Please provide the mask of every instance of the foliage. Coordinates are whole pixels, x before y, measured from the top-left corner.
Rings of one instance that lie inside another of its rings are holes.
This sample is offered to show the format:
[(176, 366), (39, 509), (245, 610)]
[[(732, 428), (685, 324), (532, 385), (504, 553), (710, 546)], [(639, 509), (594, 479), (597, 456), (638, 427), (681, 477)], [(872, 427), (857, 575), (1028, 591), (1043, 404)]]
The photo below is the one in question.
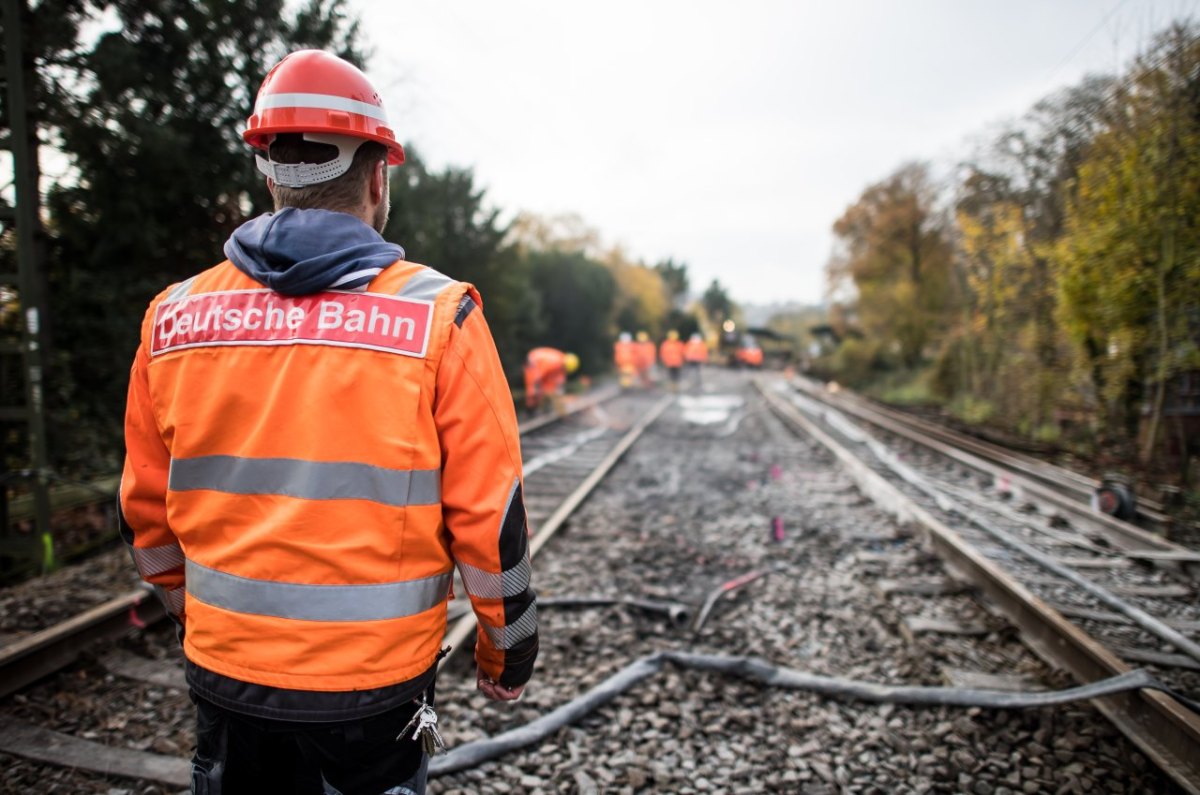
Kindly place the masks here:
[(525, 212), (518, 214), (510, 228), (510, 240), (520, 254), (524, 255), (534, 251), (548, 251), (579, 252), (591, 257), (599, 257), (601, 253), (600, 233), (589, 225), (577, 214), (570, 213), (547, 217)]
[[(1076, 197), (1068, 206), (1066, 230), (1055, 251), (1062, 294), (1061, 320), (1094, 377), (1096, 390), (1110, 412), (1110, 430), (1129, 441), (1137, 435), (1142, 399), (1150, 398), (1151, 420), (1146, 435), (1151, 444), (1157, 434), (1168, 380), (1185, 370), (1200, 368), (1194, 317), (1200, 309), (1200, 39), (1195, 30), (1177, 26), (1159, 38), (1157, 46), (1136, 65), (1130, 80), (1116, 95), (1114, 121), (1097, 135), (1080, 170)], [(1150, 458), (1151, 447), (1142, 450), (1143, 459)]]
[(405, 247), (407, 259), (429, 265), (450, 276), (476, 285), (484, 301), (484, 311), (509, 379), (518, 380), (524, 358), (533, 340), (543, 337), (544, 327), (538, 291), (528, 289), (532, 271), (528, 258), (519, 256), (516, 248), (508, 243), (509, 228), (499, 223), (499, 210), (484, 205), (484, 191), (475, 186), (472, 170), (449, 167), (439, 172), (429, 171), (413, 144), (406, 146), (406, 162), (390, 172), (391, 213), (383, 235)]
[[(620, 331), (645, 331), (657, 339), (672, 327), (685, 336), (700, 328), (695, 315), (679, 308), (687, 288), (687, 264), (668, 259), (651, 268), (630, 258), (621, 247), (605, 248), (598, 232), (574, 214), (544, 217), (523, 212), (512, 224), (509, 238), (519, 258), (530, 261), (533, 289), (540, 295), (544, 322), (540, 342), (573, 351), (580, 356), (583, 372), (598, 373), (611, 367), (611, 342)], [(595, 269), (606, 271), (602, 277)]]
[[(840, 379), (883, 387), (925, 373), (930, 392), (964, 419), (997, 423), (1036, 440), (1083, 442), (1085, 448), (1129, 453), (1137, 442), (1142, 463), (1156, 462), (1171, 396), (1183, 378), (1200, 373), (1200, 27), (1189, 23), (1170, 26), (1121, 78), (1090, 77), (1037, 103), (1024, 117), (1006, 126), (962, 168), (952, 190), (938, 194), (923, 166), (908, 165), (866, 190), (835, 224), (838, 246), (828, 266), (834, 294), (851, 299), (831, 307), (829, 330), (840, 345), (829, 359)], [(1189, 439), (1179, 438), (1178, 475), (1186, 478)], [(953, 218), (945, 218), (936, 209), (952, 196)]]
[(952, 252), (946, 221), (935, 207), (935, 193), (926, 165), (909, 163), (885, 180), (869, 187), (833, 226), (840, 250), (829, 266), (830, 281), (851, 281), (857, 293), (859, 320), (864, 332), (880, 341), (906, 368), (914, 368), (926, 358), (928, 346), (948, 324), (953, 309)]
[(958, 346), (954, 389), (988, 401), (997, 383), (1010, 385), (999, 399), (996, 416), (1003, 422), (1036, 426), (1049, 420), (1062, 399), (1060, 374), (1068, 365), (1064, 337), (1055, 317), (1059, 293), (1050, 262), (1054, 244), (1062, 232), (1071, 187), (1090, 141), (1103, 122), (1111, 79), (1092, 78), (1040, 101), (1021, 120), (1005, 127), (991, 146), (970, 163), (956, 202), (959, 252), (958, 269), (966, 300), (959, 323), (960, 333), (969, 334), (974, 344)]
[(614, 331), (645, 331), (656, 339), (665, 331), (662, 327), (671, 306), (667, 288), (658, 270), (630, 260), (620, 247), (611, 249), (604, 257), (604, 262), (611, 272), (617, 291), (613, 314)]
[(687, 297), (689, 288), (689, 279), (686, 263), (676, 262), (670, 257), (655, 264), (654, 269), (659, 275), (666, 290), (671, 303), (674, 308), (680, 308)]
[(725, 289), (718, 280), (714, 279), (702, 295), (701, 302), (707, 317), (715, 326), (719, 326), (726, 319), (734, 316), (735, 305)]
[(549, 345), (573, 352), (580, 358), (581, 373), (604, 372), (609, 366), (611, 358), (610, 313), (617, 290), (614, 278), (609, 269), (586, 256), (582, 251), (545, 250), (528, 253), (532, 282), (540, 298), (545, 323), (542, 335), (535, 343)]
[[(53, 338), (60, 346), (48, 381), (61, 388), (50, 393), (54, 433), (50, 444), (67, 470), (105, 460), (110, 468), (117, 464), (125, 377), (136, 343), (139, 323), (149, 299), (167, 285), (222, 259), (222, 242), (242, 219), (266, 206), (267, 196), (239, 133), (268, 67), (292, 49), (316, 45), (361, 62), (356, 23), (347, 17), (343, 0), (310, 0), (289, 14), (282, 0), (251, 0), (74, 2), (51, 0), (37, 4), (25, 18), (22, 36), (38, 69), (31, 72), (34, 118), (44, 137), (70, 158), (67, 178), (52, 186), (47, 197), (49, 247), (47, 265)], [(99, 23), (107, 30), (89, 38), (82, 31)]]

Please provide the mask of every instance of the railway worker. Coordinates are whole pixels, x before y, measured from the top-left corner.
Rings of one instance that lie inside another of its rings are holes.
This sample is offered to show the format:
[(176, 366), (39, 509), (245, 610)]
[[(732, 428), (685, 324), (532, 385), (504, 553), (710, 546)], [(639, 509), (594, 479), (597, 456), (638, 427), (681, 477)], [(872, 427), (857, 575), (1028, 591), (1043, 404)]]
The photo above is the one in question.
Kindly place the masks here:
[(156, 587), (181, 634), (190, 691), (198, 710), (193, 792), (424, 793), (428, 748), (440, 742), (430, 724), (453, 568), (457, 564), (480, 626), (475, 651), (478, 687), (489, 700), (517, 699), (531, 674), (538, 647), (535, 595), (531, 588), (517, 424), (509, 390), (475, 288), (405, 259), (401, 248), (381, 238), (388, 211), (388, 168), (404, 161), (378, 95), (360, 70), (331, 54), (307, 49), (287, 55), (264, 79), (244, 136), (257, 155), (276, 209), (238, 227), (225, 245), (227, 260), (163, 291), (149, 304), (132, 368), (125, 426), (127, 453), (120, 495), (121, 529), (142, 577)]
[(684, 362), (684, 342), (680, 340), (678, 331), (671, 328), (659, 348), (659, 358), (666, 369), (671, 383), (672, 390), (677, 390)]
[(742, 346), (738, 348), (735, 357), (741, 366), (754, 369), (761, 368), (764, 357), (762, 349), (757, 344), (752, 337), (746, 337)]
[(636, 374), (636, 348), (632, 336), (629, 332), (621, 332), (617, 340), (614, 344), (614, 365), (618, 374), (620, 386), (627, 389), (633, 385)]
[(561, 411), (561, 400), (568, 375), (573, 373), (579, 368), (579, 359), (575, 354), (548, 347), (539, 347), (531, 350), (527, 356), (524, 368), (525, 392), (526, 407), (534, 412), (538, 412), (546, 405), (552, 405), (556, 411)]
[(646, 331), (638, 331), (634, 351), (635, 366), (640, 383), (644, 387), (650, 387), (653, 383), (653, 371), (656, 361), (656, 347)]
[(691, 380), (693, 385), (698, 387), (701, 383), (703, 366), (708, 360), (708, 350), (707, 346), (699, 333), (693, 333), (684, 347), (684, 357), (687, 368), (691, 371)]

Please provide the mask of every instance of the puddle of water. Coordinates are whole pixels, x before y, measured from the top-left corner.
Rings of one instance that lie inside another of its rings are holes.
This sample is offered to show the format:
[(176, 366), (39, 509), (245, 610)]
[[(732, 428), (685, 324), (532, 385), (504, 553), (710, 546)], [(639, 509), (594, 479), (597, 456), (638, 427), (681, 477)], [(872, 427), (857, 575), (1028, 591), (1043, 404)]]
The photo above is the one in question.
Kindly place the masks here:
[(682, 410), (683, 418), (686, 422), (703, 425), (717, 424), (728, 421), (732, 413), (743, 405), (744, 401), (740, 396), (715, 394), (700, 396), (679, 396), (678, 402)]

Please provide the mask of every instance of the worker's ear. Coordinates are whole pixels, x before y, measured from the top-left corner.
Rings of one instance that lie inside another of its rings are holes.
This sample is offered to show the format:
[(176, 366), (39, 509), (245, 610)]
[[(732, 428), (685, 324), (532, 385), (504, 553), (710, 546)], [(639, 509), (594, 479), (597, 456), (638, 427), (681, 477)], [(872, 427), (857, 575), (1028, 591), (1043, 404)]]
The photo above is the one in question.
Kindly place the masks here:
[(371, 202), (376, 205), (382, 204), (386, 200), (387, 186), (387, 163), (381, 160), (376, 162), (372, 172), (369, 186)]
[(275, 188), (275, 184), (273, 180), (270, 176), (266, 176), (266, 185), (269, 192), (273, 193)]

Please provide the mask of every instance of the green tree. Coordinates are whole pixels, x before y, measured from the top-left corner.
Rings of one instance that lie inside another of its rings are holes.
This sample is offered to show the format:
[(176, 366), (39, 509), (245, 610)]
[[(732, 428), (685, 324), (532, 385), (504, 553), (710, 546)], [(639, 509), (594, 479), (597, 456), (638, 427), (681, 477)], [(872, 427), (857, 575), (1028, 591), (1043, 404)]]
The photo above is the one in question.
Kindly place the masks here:
[(659, 275), (667, 291), (672, 307), (681, 308), (686, 301), (689, 287), (688, 267), (686, 263), (677, 262), (670, 257), (655, 264), (654, 269)]
[(727, 319), (733, 317), (736, 307), (725, 288), (718, 279), (714, 279), (706, 289), (701, 298), (701, 303), (710, 321), (718, 327)]
[(883, 181), (869, 187), (833, 226), (840, 249), (831, 260), (828, 269), (831, 283), (851, 283), (857, 294), (857, 313), (864, 332), (870, 338), (893, 347), (903, 367), (914, 369), (927, 357), (929, 347), (949, 325), (956, 297), (952, 275), (953, 252), (946, 220), (936, 207), (936, 194), (926, 165), (908, 164)]
[(595, 373), (607, 370), (611, 364), (610, 318), (617, 289), (614, 277), (607, 267), (591, 259), (581, 251), (570, 251), (554, 248), (543, 251), (532, 251), (527, 254), (532, 276), (531, 288), (538, 293), (545, 322), (540, 337), (533, 342), (573, 352), (580, 357), (581, 372)]
[(630, 260), (623, 250), (617, 247), (608, 251), (602, 259), (612, 274), (617, 289), (613, 309), (613, 324), (616, 331), (645, 331), (656, 338), (661, 334), (670, 306), (668, 291), (658, 270)]
[[(1079, 84), (1043, 99), (1018, 121), (1011, 124), (967, 166), (967, 175), (959, 190), (956, 211), (959, 250), (959, 283), (964, 293), (963, 315), (944, 346), (938, 377), (943, 392), (957, 393), (957, 398), (984, 401), (1000, 410), (997, 417), (1032, 433), (1051, 428), (1056, 407), (1082, 401), (1062, 374), (1067, 365), (1066, 342), (1057, 320), (1058, 291), (1051, 264), (1054, 245), (1063, 232), (1066, 207), (1086, 149), (1103, 124), (1111, 78), (1089, 77)], [(1007, 389), (995, 390), (996, 383), (1006, 383)]]
[(1200, 308), (1200, 30), (1179, 24), (1161, 35), (1114, 95), (1111, 120), (1095, 138), (1080, 168), (1076, 196), (1067, 207), (1066, 230), (1056, 250), (1057, 274), (1062, 294), (1061, 319), (1081, 352), (1110, 413), (1109, 427), (1127, 442), (1136, 439), (1144, 400), (1151, 410), (1139, 456), (1149, 462), (1155, 448), (1168, 383), (1179, 372), (1200, 367), (1196, 330), (1190, 327)]

